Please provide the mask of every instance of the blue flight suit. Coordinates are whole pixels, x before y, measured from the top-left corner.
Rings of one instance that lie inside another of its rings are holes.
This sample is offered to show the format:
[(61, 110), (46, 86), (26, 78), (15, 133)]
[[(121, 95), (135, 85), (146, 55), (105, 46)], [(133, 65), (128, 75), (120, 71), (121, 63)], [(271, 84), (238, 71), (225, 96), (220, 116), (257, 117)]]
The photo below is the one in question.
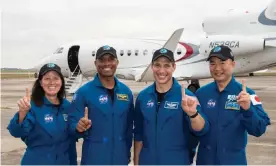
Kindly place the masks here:
[[(261, 136), (266, 130), (266, 126), (270, 124), (270, 120), (268, 116), (264, 111), (260, 103), (253, 102), (251, 97), (251, 105), (248, 111), (243, 110), (237, 102), (236, 98), (242, 90), (242, 86), (233, 76), (230, 82), (221, 93), (219, 90), (217, 84), (215, 81), (204, 86), (197, 90), (196, 95), (201, 105), (202, 110), (206, 115), (210, 122), (210, 130), (207, 134), (200, 138), (200, 143), (196, 163), (199, 165), (246, 165), (247, 163), (246, 155), (247, 133), (257, 137)], [(254, 97), (255, 92), (247, 87), (247, 93)]]
[[(205, 120), (205, 127), (200, 131), (194, 131), (191, 126), (190, 118), (188, 116), (183, 110), (181, 106), (182, 96), (182, 92), (180, 84), (173, 77), (173, 84), (170, 90), (165, 95), (159, 106), (157, 104), (157, 95), (155, 89), (155, 83), (140, 92), (136, 100), (134, 122), (134, 137), (135, 141), (142, 141), (143, 145), (139, 158), (139, 165), (187, 165), (191, 164), (191, 145), (188, 144), (191, 142), (191, 132), (196, 135), (199, 136), (203, 135), (209, 131), (209, 122), (202, 113), (198, 104), (197, 110)], [(185, 93), (190, 96), (195, 96), (186, 88)]]
[(67, 120), (68, 112), (68, 108), (70, 104), (68, 100), (64, 99), (59, 107), (53, 104), (45, 97), (43, 98), (44, 104), (39, 107), (32, 102), (31, 103), (31, 108), (27, 114), (25, 118), (21, 124), (18, 123), (19, 117), (18, 111), (11, 120), (8, 126), (8, 129), (11, 135), (15, 137), (20, 137), (25, 143), (27, 147), (24, 155), (21, 161), (22, 166), (23, 165), (71, 165), (75, 164), (77, 160), (76, 156), (71, 154), (76, 154), (76, 140), (69, 136), (69, 126)]
[[(196, 154), (197, 147), (199, 142), (199, 137), (194, 134), (191, 132), (187, 132), (188, 136), (187, 135), (188, 140), (188, 144), (189, 154), (190, 165), (191, 164), (194, 162), (194, 158)], [(187, 126), (187, 130), (189, 130), (189, 129)], [(188, 126), (188, 124), (186, 125)]]
[[(133, 111), (134, 113), (133, 95), (130, 89), (116, 78), (115, 77), (114, 96), (114, 101), (112, 101), (107, 89), (101, 83), (97, 74), (94, 79), (81, 87), (74, 95), (69, 115), (70, 126), (71, 132), (76, 134), (79, 137), (83, 137), (84, 141), (82, 151), (81, 165), (127, 165), (130, 158), (130, 149), (132, 145), (133, 131)], [(88, 107), (88, 114), (89, 118), (92, 122), (91, 128), (83, 133), (76, 132), (76, 128), (79, 121), (84, 115), (85, 107)]]

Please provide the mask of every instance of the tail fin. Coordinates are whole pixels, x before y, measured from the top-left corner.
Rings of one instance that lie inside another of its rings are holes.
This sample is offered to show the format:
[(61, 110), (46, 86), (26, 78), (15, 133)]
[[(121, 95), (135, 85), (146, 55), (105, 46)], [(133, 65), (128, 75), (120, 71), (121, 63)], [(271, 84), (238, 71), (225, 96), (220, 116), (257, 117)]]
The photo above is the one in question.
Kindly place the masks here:
[[(164, 45), (163, 48), (166, 48), (174, 52), (177, 46), (181, 36), (184, 29), (185, 28), (180, 28), (182, 29), (178, 29), (175, 31), (174, 32)], [(150, 69), (151, 64), (149, 64), (142, 73), (135, 76), (135, 79), (138, 83), (139, 81), (141, 82), (152, 81), (154, 77), (153, 78), (153, 74), (151, 68)]]
[(268, 19), (272, 20), (276, 20), (276, 0), (272, 0), (266, 9), (264, 14)]

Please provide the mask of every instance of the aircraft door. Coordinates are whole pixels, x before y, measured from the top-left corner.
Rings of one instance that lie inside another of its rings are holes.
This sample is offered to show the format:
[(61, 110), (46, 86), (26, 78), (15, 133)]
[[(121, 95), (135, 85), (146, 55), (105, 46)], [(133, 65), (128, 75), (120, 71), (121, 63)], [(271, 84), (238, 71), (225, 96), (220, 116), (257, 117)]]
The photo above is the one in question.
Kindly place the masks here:
[(78, 62), (78, 57), (80, 46), (78, 45), (73, 45), (73, 46), (69, 48), (68, 55), (68, 64), (70, 71), (71, 72), (75, 72), (72, 74), (76, 74), (80, 71), (79, 60)]

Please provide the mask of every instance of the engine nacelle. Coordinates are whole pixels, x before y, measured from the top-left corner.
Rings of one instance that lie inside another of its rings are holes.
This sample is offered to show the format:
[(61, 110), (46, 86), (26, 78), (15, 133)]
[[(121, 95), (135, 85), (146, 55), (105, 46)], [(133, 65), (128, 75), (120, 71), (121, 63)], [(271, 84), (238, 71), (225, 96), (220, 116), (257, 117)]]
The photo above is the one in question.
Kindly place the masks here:
[(249, 54), (261, 51), (263, 50), (265, 46), (265, 42), (264, 39), (262, 39), (255, 37), (236, 36), (230, 35), (215, 35), (206, 37), (202, 40), (201, 39), (200, 48), (200, 54), (207, 56), (208, 56), (212, 48), (213, 48), (220, 45), (224, 45), (229, 47), (232, 51), (234, 56), (238, 56), (246, 54)]

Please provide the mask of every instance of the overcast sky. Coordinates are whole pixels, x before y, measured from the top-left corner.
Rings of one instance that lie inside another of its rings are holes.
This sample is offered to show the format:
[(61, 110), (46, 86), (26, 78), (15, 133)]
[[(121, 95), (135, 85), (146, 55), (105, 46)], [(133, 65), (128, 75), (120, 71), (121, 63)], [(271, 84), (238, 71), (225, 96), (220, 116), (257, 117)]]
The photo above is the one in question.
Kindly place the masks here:
[(29, 68), (33, 66), (41, 59), (45, 56), (50, 55), (59, 46), (75, 40), (82, 40), (107, 37), (146, 37), (167, 39), (175, 29), (183, 27), (186, 33), (202, 33), (201, 24), (204, 18), (208, 16), (214, 16), (222, 14), (226, 14), (229, 9), (234, 9), (238, 11), (251, 11), (264, 9), (271, 0), (172, 0), (77, 0), (1, 0), (1, 5), (2, 9), (1, 16), (1, 67), (8, 67)]

